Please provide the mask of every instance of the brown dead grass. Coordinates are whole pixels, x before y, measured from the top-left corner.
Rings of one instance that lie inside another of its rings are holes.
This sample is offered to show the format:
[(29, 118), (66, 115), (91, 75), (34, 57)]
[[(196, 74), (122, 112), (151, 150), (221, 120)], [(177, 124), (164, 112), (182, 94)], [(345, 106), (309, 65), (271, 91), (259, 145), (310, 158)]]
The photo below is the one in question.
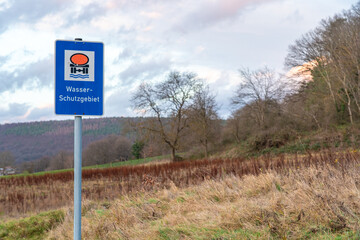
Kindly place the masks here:
[[(360, 211), (360, 196), (359, 192), (360, 176), (360, 153), (354, 150), (340, 153), (328, 151), (317, 154), (309, 153), (305, 156), (280, 156), (275, 158), (270, 155), (251, 160), (239, 159), (217, 159), (106, 169), (87, 170), (83, 172), (83, 239), (312, 239), (332, 239), (335, 235), (346, 236), (346, 239), (357, 239)], [(64, 222), (49, 233), (49, 239), (72, 239), (72, 216), (71, 207), (73, 200), (73, 191), (72, 172), (46, 176), (0, 179), (0, 210), (4, 219), (66, 206), (69, 210)]]
[[(348, 161), (346, 165), (340, 166), (341, 159), (335, 158), (334, 164), (313, 164), (309, 167), (290, 168), (286, 171), (264, 170), (257, 175), (248, 175), (240, 177), (234, 175), (223, 177), (219, 180), (205, 180), (201, 185), (179, 188), (172, 183), (170, 188), (151, 192), (133, 193), (111, 202), (103, 203), (88, 202), (84, 205), (85, 211), (82, 222), (84, 239), (332, 239), (336, 236), (347, 236), (346, 239), (358, 239), (360, 208), (360, 165), (355, 161)], [(49, 233), (48, 239), (72, 239), (72, 215), (70, 211), (63, 224)]]

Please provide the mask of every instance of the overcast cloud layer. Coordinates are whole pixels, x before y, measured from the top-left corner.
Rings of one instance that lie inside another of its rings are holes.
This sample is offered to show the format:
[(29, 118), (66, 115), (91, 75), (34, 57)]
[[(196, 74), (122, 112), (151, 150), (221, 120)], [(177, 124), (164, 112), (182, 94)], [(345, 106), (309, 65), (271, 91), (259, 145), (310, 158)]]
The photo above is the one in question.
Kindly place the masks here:
[(212, 91), (217, 94), (217, 100), (221, 107), (220, 115), (225, 118), (230, 114), (229, 100), (234, 90), (241, 80), (237, 71), (241, 67), (256, 69), (266, 65), (281, 73), (288, 46), (303, 34), (316, 27), (321, 19), (333, 16), (357, 2), (353, 0), (203, 0), (196, 1), (184, 0), (94, 0), (90, 1), (50, 0), (38, 0), (34, 1), (22, 0), (0, 0), (0, 123), (72, 118), (56, 116), (54, 112), (54, 43), (56, 39), (72, 40), (79, 36), (85, 41), (100, 41), (105, 43), (105, 116), (135, 116), (130, 106), (131, 95), (142, 81), (161, 81), (170, 70), (189, 71), (195, 72), (209, 84)]

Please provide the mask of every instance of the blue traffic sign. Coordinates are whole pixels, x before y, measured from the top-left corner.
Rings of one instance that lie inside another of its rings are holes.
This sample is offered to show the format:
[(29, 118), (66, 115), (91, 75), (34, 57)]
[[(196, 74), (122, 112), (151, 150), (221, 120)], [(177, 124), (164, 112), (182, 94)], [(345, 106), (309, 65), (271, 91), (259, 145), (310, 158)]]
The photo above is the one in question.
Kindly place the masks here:
[(103, 81), (104, 71), (103, 67), (104, 63), (104, 44), (100, 42), (68, 41), (63, 40), (57, 40), (55, 43), (55, 114), (72, 115), (103, 115)]

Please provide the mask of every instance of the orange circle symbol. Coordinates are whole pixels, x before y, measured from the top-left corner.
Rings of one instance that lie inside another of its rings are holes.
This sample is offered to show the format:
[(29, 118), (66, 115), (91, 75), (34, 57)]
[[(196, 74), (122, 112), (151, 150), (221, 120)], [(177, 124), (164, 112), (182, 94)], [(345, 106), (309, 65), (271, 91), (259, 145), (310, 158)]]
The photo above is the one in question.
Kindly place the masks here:
[(88, 63), (89, 59), (85, 54), (79, 53), (75, 53), (77, 54), (73, 54), (70, 59), (71, 62), (77, 65), (83, 65), (87, 63)]

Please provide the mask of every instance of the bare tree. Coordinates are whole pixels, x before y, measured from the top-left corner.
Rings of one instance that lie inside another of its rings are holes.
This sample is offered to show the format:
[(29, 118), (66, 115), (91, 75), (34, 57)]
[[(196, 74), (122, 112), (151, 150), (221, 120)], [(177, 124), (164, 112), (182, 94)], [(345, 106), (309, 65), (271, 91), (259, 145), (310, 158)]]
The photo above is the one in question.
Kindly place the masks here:
[(201, 88), (195, 93), (193, 101), (188, 110), (189, 119), (189, 123), (191, 132), (200, 143), (204, 149), (204, 153), (205, 157), (208, 157), (209, 148), (209, 144), (213, 142), (220, 134), (220, 120), (218, 116), (218, 106), (215, 99), (215, 95), (211, 94), (208, 86)]
[(51, 159), (48, 168), (45, 170), (55, 170), (71, 168), (73, 167), (73, 154), (69, 152), (65, 151), (61, 151), (53, 157)]
[(231, 99), (233, 105), (242, 107), (246, 106), (251, 109), (251, 113), (253, 117), (253, 119), (257, 124), (259, 128), (264, 128), (265, 126), (266, 115), (271, 109), (272, 104), (280, 99), (284, 96), (286, 87), (284, 83), (278, 78), (277, 79), (274, 72), (266, 67), (258, 70), (252, 71), (248, 69), (240, 69), (239, 71), (242, 78), (242, 81), (235, 92), (235, 96)]
[(171, 148), (172, 159), (176, 161), (176, 152), (179, 148), (181, 139), (185, 129), (188, 127), (188, 118), (185, 113), (193, 98), (196, 92), (201, 86), (201, 82), (194, 73), (189, 73), (171, 72), (168, 76), (166, 80), (154, 85), (147, 83), (141, 84), (137, 91), (132, 97), (133, 109), (150, 117), (145, 120), (148, 120), (142, 123), (138, 126), (160, 136), (163, 141)]
[(131, 154), (131, 145), (130, 141), (126, 138), (121, 136), (111, 135), (103, 139), (93, 142), (85, 149), (84, 154), (84, 165), (87, 166), (92, 165), (109, 163), (115, 161), (123, 161), (128, 160)]
[(334, 16), (334, 17), (322, 21), (319, 27), (305, 35), (289, 48), (289, 53), (286, 59), (287, 66), (294, 67), (309, 63), (308, 65), (312, 74), (314, 82), (323, 81), (326, 83), (328, 94), (331, 98), (337, 113), (341, 117), (345, 109), (348, 115), (348, 119), (352, 125), (356, 116), (360, 116), (360, 19), (360, 2), (350, 10)]
[(242, 143), (240, 142), (244, 140), (249, 136), (250, 136), (253, 131), (252, 127), (253, 127), (254, 123), (253, 119), (252, 121), (251, 113), (249, 108), (245, 106), (245, 107), (236, 110), (232, 112), (231, 116), (227, 119), (226, 124), (224, 128), (224, 133), (226, 136), (230, 141), (234, 141), (237, 143)]

